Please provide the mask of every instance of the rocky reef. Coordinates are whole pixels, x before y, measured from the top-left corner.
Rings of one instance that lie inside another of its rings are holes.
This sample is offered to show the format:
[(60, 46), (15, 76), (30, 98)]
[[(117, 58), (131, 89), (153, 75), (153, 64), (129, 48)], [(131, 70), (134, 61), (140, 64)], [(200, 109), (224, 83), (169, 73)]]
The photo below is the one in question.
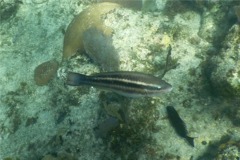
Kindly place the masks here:
[(232, 97), (234, 96), (239, 97), (240, 95), (240, 43), (240, 26), (238, 25), (234, 25), (230, 30), (222, 44), (223, 46), (220, 51), (220, 56), (214, 56), (213, 61), (212, 63), (216, 64), (216, 67), (212, 74), (211, 79), (211, 83), (216, 91), (217, 94), (229, 97), (233, 98)]
[(120, 7), (121, 6), (115, 3), (111, 3), (105, 2), (106, 3), (101, 3), (95, 4), (91, 6), (87, 9), (82, 12), (73, 19), (67, 30), (65, 34), (64, 40), (63, 51), (63, 58), (68, 58), (76, 54), (77, 50), (83, 51), (84, 48), (83, 43), (83, 35), (85, 31), (92, 27), (95, 28), (100, 31), (106, 36), (110, 36), (112, 33), (112, 29), (104, 25), (104, 24), (101, 18), (105, 14), (111, 11), (112, 10)]
[[(61, 2), (52, 0), (5, 0), (0, 2), (0, 14), (3, 15), (0, 21), (0, 83), (0, 154), (0, 159), (10, 160), (23, 159), (117, 159), (191, 159), (195, 160), (210, 159), (239, 159), (240, 121), (240, 84), (239, 57), (240, 31), (238, 21), (239, 15), (236, 9), (240, 5), (238, 1), (205, 1), (199, 0), (183, 1), (161, 0), (126, 1), (104, 0), (62, 0)], [(134, 98), (124, 97), (92, 87), (81, 86), (77, 87), (70, 87), (65, 85), (64, 77), (67, 71), (71, 71), (88, 75), (99, 72), (116, 70), (135, 71), (151, 74), (159, 77), (171, 84), (173, 88), (171, 92), (158, 97)], [(185, 140), (176, 134), (170, 124), (165, 110), (168, 105), (174, 106), (185, 122), (190, 137), (194, 137), (195, 148), (188, 145)]]

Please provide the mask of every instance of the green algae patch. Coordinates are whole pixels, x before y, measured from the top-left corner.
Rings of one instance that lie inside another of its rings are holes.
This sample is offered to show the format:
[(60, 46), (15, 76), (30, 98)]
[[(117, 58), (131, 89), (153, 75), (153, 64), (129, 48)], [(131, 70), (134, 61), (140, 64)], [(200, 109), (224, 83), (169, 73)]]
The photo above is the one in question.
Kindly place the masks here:
[(19, 4), (22, 2), (18, 1), (17, 1), (13, 3), (7, 3), (3, 1), (1, 1), (0, 4), (0, 22), (5, 21), (3, 20), (8, 20), (10, 18), (15, 16), (16, 15), (19, 8)]

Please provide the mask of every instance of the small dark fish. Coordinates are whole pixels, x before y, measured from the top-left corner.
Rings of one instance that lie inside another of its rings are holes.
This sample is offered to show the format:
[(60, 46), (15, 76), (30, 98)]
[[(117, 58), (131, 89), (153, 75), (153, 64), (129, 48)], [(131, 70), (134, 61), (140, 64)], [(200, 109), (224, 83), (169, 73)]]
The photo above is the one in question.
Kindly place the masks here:
[(166, 107), (169, 120), (171, 124), (175, 130), (178, 135), (186, 139), (189, 144), (193, 147), (194, 147), (194, 138), (188, 136), (188, 132), (186, 128), (186, 126), (184, 122), (180, 117), (176, 110), (172, 106), (168, 106)]
[(130, 97), (157, 96), (163, 93), (165, 93), (171, 91), (172, 87), (172, 86), (160, 78), (147, 74), (137, 72), (119, 71), (117, 72), (107, 72), (95, 74), (89, 76), (77, 73), (71, 72), (68, 73), (66, 83), (68, 85), (77, 86), (81, 85), (85, 85), (92, 86), (112, 91), (124, 96)]

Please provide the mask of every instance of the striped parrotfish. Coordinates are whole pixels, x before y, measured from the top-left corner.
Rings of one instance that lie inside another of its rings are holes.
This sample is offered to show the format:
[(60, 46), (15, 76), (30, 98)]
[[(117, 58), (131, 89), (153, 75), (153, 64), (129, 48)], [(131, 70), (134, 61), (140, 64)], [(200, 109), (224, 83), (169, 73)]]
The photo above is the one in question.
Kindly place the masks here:
[(107, 90), (112, 91), (124, 96), (131, 97), (141, 97), (148, 96), (148, 97), (161, 95), (160, 94), (168, 92), (172, 90), (172, 86), (171, 85), (160, 78), (154, 76), (149, 74), (139, 73), (141, 72), (122, 71), (119, 71), (115, 72), (106, 72), (89, 75), (89, 76), (73, 72), (68, 72), (66, 80), (66, 84), (68, 85), (75, 86), (86, 85), (91, 86), (105, 90)]

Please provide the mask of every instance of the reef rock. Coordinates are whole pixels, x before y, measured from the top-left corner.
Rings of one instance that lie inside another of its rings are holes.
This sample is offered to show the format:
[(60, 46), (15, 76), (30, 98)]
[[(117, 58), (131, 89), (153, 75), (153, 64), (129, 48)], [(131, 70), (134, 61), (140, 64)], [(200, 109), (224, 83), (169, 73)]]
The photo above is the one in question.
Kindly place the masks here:
[(211, 76), (211, 81), (213, 86), (218, 94), (231, 97), (234, 96), (240, 96), (240, 36), (239, 38), (240, 32), (240, 26), (238, 25), (234, 25), (230, 30), (224, 42), (223, 43), (223, 47), (221, 51), (221, 56), (217, 56), (213, 59), (213, 63), (217, 64), (216, 68), (213, 72)]
[(92, 28), (83, 33), (83, 40), (84, 48), (89, 57), (94, 60), (94, 62), (100, 65), (103, 70), (108, 71), (114, 71), (118, 70), (119, 64), (119, 57), (117, 52), (112, 44), (112, 40), (111, 36), (106, 36), (101, 32), (98, 30), (94, 28)]
[(111, 28), (104, 25), (102, 18), (104, 14), (106, 14), (112, 10), (113, 10), (120, 7), (120, 5), (115, 3), (103, 2), (105, 3), (100, 3), (91, 5), (90, 7), (83, 11), (78, 15), (74, 18), (68, 27), (64, 38), (63, 55), (63, 59), (66, 59), (76, 54), (76, 51), (79, 50), (81, 51), (84, 50), (83, 41), (83, 33), (90, 28), (95, 28), (100, 31), (105, 35), (108, 36), (112, 34), (112, 30)]

